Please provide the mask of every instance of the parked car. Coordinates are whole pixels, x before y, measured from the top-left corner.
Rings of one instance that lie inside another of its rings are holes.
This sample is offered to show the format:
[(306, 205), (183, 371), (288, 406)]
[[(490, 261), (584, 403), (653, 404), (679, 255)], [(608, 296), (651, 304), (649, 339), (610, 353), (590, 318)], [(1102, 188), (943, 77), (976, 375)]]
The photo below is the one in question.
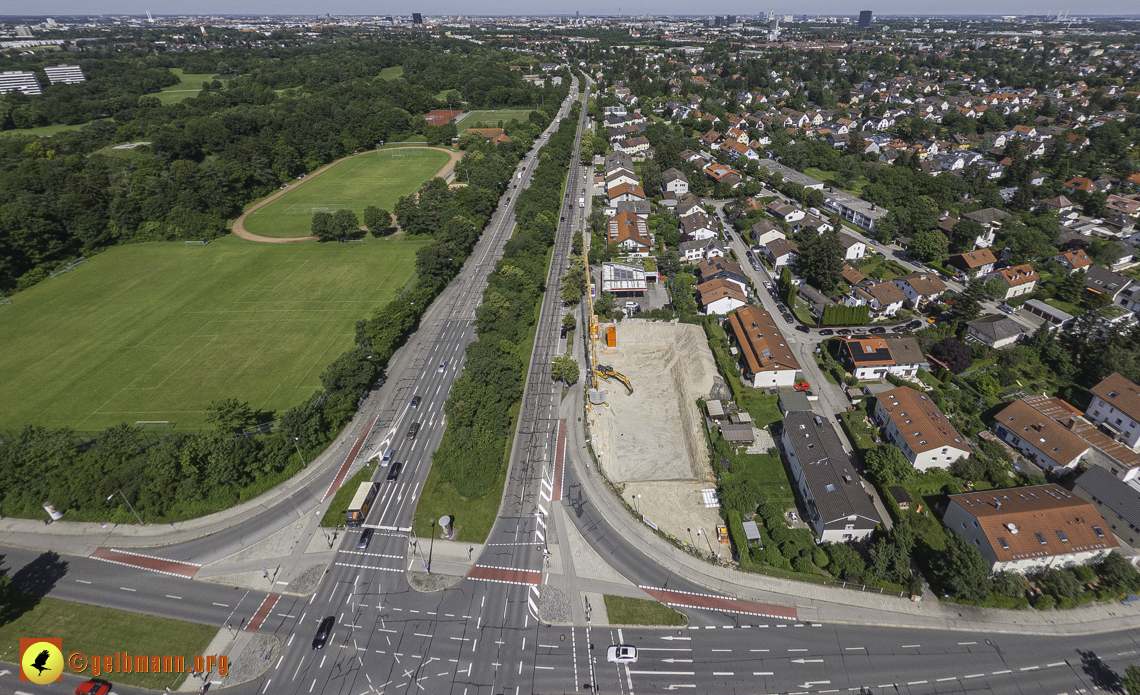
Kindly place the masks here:
[(840, 329), (836, 331), (837, 335), (845, 336), (849, 335), (853, 332), (849, 329)]
[(887, 332), (887, 328), (880, 326), (869, 329), (869, 333), (874, 334), (882, 334)]
[(560, 332), (560, 337), (563, 339), (567, 338), (568, 333), (568, 329), (566, 326), (562, 326)]
[(328, 616), (321, 621), (312, 642), (312, 649), (317, 650), (322, 649), (330, 636), (335, 622), (335, 616)]
[(907, 324), (906, 327), (908, 329), (913, 329), (918, 328), (922, 326), (922, 321), (916, 320)]
[(834, 330), (830, 329), (823, 329), (819, 331), (819, 335), (822, 336), (830, 336), (834, 335)]
[(795, 390), (800, 391), (810, 391), (810, 383), (807, 381), (801, 381), (794, 385)]
[(607, 661), (613, 663), (636, 663), (638, 659), (637, 651), (636, 647), (629, 645), (611, 645), (607, 651)]
[(112, 684), (102, 679), (90, 679), (80, 684), (75, 691), (75, 695), (106, 695), (111, 691)]
[(387, 482), (395, 482), (402, 469), (402, 462), (394, 462), (390, 468), (386, 477)]
[(366, 550), (373, 535), (373, 529), (367, 527), (361, 534), (359, 541), (358, 539), (357, 548), (359, 550)]
[(908, 326), (899, 326), (892, 329), (892, 332), (896, 333), (900, 333), (904, 332), (908, 330)]
[(794, 328), (798, 331), (805, 333), (810, 333), (810, 329), (806, 326), (802, 325), (798, 325)]

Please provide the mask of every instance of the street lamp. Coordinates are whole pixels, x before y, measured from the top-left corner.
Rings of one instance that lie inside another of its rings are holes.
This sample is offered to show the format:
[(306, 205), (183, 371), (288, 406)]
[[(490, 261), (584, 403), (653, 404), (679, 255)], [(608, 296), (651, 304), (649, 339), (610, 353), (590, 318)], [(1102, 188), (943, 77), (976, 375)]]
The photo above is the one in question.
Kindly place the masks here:
[(638, 514), (640, 514), (639, 507), (639, 501), (642, 496), (641, 494), (637, 494), (632, 496), (636, 499), (636, 510)]
[[(691, 545), (696, 547), (696, 543), (693, 539), (692, 532), (691, 528), (687, 528), (687, 530), (690, 536)], [(699, 530), (698, 533), (699, 535)]]
[(716, 557), (716, 558), (719, 563), (719, 555), (714, 551), (708, 536), (704, 534), (702, 529), (698, 529), (697, 533), (698, 537), (704, 535), (707, 543), (710, 549), (710, 554)]
[(303, 468), (307, 468), (307, 465), (299, 448), (298, 440), (299, 442), (299, 437), (294, 437), (293, 440), (298, 454), (300, 459), (302, 460)]
[(121, 496), (126, 503), (128, 507), (136, 517), (140, 525), (145, 525), (143, 521), (124, 494), (121, 489), (120, 489), (106, 498), (108, 502), (117, 494)]

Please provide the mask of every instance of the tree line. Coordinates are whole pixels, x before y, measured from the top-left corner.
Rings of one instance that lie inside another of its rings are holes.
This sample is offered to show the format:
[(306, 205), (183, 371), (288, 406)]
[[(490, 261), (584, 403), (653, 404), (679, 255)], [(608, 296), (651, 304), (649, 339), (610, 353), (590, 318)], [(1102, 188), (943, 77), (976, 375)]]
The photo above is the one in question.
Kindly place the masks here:
[(488, 281), (481, 306), (476, 311), (477, 340), (467, 346), (464, 372), (455, 382), (445, 407), (448, 426), (438, 449), (432, 455), (433, 466), (443, 482), (452, 484), (459, 495), (472, 500), (492, 493), (505, 473), (507, 447), (511, 436), (511, 408), (522, 398), (529, 355), (522, 351), (536, 319), (535, 308), (544, 293), (548, 251), (554, 244), (562, 201), (562, 191), (574, 143), (579, 107), (575, 105), (561, 127), (542, 149), (530, 186), (519, 193), (516, 204), (517, 227)]

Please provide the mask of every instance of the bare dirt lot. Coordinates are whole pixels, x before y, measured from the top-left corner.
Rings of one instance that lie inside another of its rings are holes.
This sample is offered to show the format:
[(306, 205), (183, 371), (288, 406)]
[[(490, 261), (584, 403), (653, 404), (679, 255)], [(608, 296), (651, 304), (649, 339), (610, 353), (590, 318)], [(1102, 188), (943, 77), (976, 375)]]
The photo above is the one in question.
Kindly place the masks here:
[(598, 437), (594, 450), (601, 452), (601, 465), (615, 482), (675, 481), (713, 482), (697, 399), (708, 396), (718, 374), (702, 328), (696, 325), (626, 321), (618, 324), (616, 354), (599, 354), (600, 363), (610, 366), (630, 379), (634, 392), (630, 395), (619, 381), (611, 380), (601, 382), (608, 393), (608, 407), (595, 408), (591, 414), (592, 434)]

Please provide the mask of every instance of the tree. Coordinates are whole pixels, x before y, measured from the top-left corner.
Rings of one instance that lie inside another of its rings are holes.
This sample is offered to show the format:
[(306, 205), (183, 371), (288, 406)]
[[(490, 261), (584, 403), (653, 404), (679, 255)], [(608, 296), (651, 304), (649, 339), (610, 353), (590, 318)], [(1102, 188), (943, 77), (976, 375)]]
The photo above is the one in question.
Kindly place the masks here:
[(557, 380), (563, 380), (569, 385), (576, 383), (580, 376), (580, 367), (577, 361), (572, 357), (568, 355), (561, 355), (553, 358), (551, 366), (552, 379)]
[(227, 435), (257, 424), (256, 414), (247, 402), (240, 402), (234, 397), (211, 402), (206, 408), (205, 421), (216, 428), (219, 433)]
[(842, 280), (842, 271), (845, 264), (845, 252), (835, 229), (819, 235), (808, 234), (807, 239), (801, 242), (799, 255), (795, 258), (796, 270), (810, 284), (825, 293), (833, 292)]
[(599, 297), (594, 302), (594, 308), (597, 315), (605, 318), (609, 318), (616, 307), (616, 297), (611, 293), (603, 291)]
[(916, 231), (912, 234), (907, 249), (910, 254), (931, 261), (940, 261), (948, 255), (949, 241), (945, 235), (938, 229)]
[(335, 212), (332, 217), (332, 226), (335, 231), (336, 238), (352, 238), (360, 235), (360, 223), (355, 213), (348, 208), (344, 208)]
[(864, 463), (868, 472), (872, 474), (881, 485), (890, 486), (904, 483), (914, 475), (914, 469), (898, 447), (884, 443), (880, 443), (864, 454)]
[(979, 278), (973, 280), (967, 285), (964, 293), (954, 301), (949, 312), (952, 318), (959, 321), (969, 321), (979, 317), (981, 310), (981, 303), (986, 295), (984, 282)]
[(561, 288), (560, 292), (562, 301), (575, 305), (580, 301), (587, 288), (587, 277), (585, 272), (584, 261), (580, 256), (570, 256), (570, 267), (568, 272), (561, 277)]
[(333, 216), (326, 212), (317, 212), (313, 214), (311, 226), (312, 235), (317, 237), (321, 241), (328, 241), (337, 238), (333, 224)]
[(1121, 678), (1121, 684), (1128, 695), (1140, 695), (1140, 666), (1131, 663), (1126, 669), (1124, 677)]
[(950, 248), (951, 253), (963, 253), (973, 250), (977, 237), (981, 236), (984, 232), (984, 228), (980, 223), (968, 218), (962, 218), (953, 226), (952, 238)]
[(930, 563), (933, 577), (945, 591), (957, 598), (973, 602), (983, 602), (989, 598), (991, 590), (989, 565), (974, 545), (958, 534), (949, 532), (945, 550), (933, 556)]
[(564, 317), (562, 321), (562, 326), (568, 330), (573, 330), (576, 326), (576, 317), (571, 313), (567, 313)]
[(1086, 272), (1081, 270), (1066, 276), (1056, 285), (1055, 294), (1056, 299), (1071, 303), (1076, 303), (1080, 301), (1085, 286)]
[(387, 210), (371, 205), (365, 208), (363, 215), (365, 228), (375, 237), (387, 236), (394, 231), (391, 222), (391, 215)]
[(946, 364), (950, 371), (958, 375), (969, 368), (973, 362), (973, 352), (970, 347), (954, 337), (947, 337), (932, 346), (930, 352), (931, 356)]

